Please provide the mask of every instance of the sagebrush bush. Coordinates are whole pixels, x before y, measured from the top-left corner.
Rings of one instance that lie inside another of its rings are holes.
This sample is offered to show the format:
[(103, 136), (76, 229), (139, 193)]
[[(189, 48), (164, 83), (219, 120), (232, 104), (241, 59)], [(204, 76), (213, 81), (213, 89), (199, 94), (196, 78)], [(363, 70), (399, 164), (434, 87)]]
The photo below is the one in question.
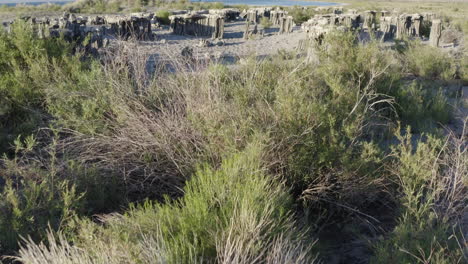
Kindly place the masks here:
[(165, 10), (158, 10), (155, 15), (158, 19), (161, 24), (168, 25), (170, 24), (170, 20), (169, 17), (171, 14), (169, 11)]
[(400, 116), (400, 120), (406, 125), (411, 125), (416, 132), (429, 131), (436, 127), (438, 123), (443, 124), (447, 124), (451, 118), (452, 114), (452, 107), (448, 104), (448, 99), (442, 88), (435, 88), (432, 83), (413, 81), (408, 84), (402, 84), (395, 95), (398, 103), (397, 108)]
[(260, 19), (260, 23), (263, 28), (266, 29), (270, 28), (272, 25), (272, 23), (269, 18), (265, 17), (263, 17)]
[(64, 177), (62, 169), (56, 159), (56, 149), (51, 148), (39, 159), (28, 158), (28, 154), (33, 150), (36, 140), (32, 137), (28, 137), (23, 141), (18, 138), (15, 143), (15, 157), (11, 159), (3, 158), (4, 167), (0, 172), (0, 179), (5, 183), (0, 190), (0, 243), (2, 251), (11, 253), (18, 247), (19, 237), (24, 236), (30, 236), (36, 241), (42, 238), (48, 226), (56, 229), (65, 228), (67, 224), (74, 216), (76, 211), (82, 209), (82, 194), (78, 191), (73, 183)]
[(316, 14), (316, 11), (310, 8), (304, 8), (299, 6), (295, 6), (291, 8), (289, 8), (287, 9), (288, 13), (288, 15), (292, 16), (293, 18), (294, 23), (299, 24), (303, 24), (301, 23), (305, 22), (311, 18)]
[[(261, 163), (261, 143), (254, 143), (240, 153), (225, 158), (218, 170), (205, 165), (199, 168), (193, 177), (184, 188), (184, 196), (173, 203), (158, 204), (149, 202), (131, 209), (125, 215), (111, 216), (104, 220), (104, 227), (84, 221), (78, 232), (70, 255), (66, 250), (72, 246), (61, 240), (59, 245), (53, 238), (49, 242), (52, 246), (36, 246), (30, 241), (21, 250), (19, 259), (24, 263), (49, 263), (59, 256), (61, 261), (74, 263), (81, 259), (89, 259), (104, 260), (110, 254), (116, 254), (109, 257), (112, 263), (124, 262), (153, 263), (192, 263), (217, 261), (221, 263), (253, 263), (257, 262), (276, 263), (282, 260), (287, 260), (291, 263), (312, 263), (307, 247), (301, 245), (302, 242), (294, 231), (290, 208), (291, 199), (281, 182), (266, 176)], [(105, 240), (115, 247), (115, 251), (103, 250), (101, 242)]]
[(401, 144), (393, 149), (394, 162), (390, 164), (389, 170), (400, 181), (400, 190), (401, 210), (397, 225), (387, 239), (377, 245), (373, 263), (460, 263), (466, 260), (466, 256), (464, 252), (466, 245), (466, 239), (460, 231), (462, 230), (461, 222), (468, 209), (466, 202), (467, 188), (466, 184), (468, 165), (467, 145), (463, 143), (463, 139), (449, 138), (445, 143), (440, 140), (431, 137), (427, 137), (427, 142), (418, 141), (415, 148), (411, 134), (408, 128), (406, 136), (397, 135)]
[(0, 96), (2, 104), (0, 116), (0, 153), (4, 153), (7, 148), (20, 133), (29, 133), (43, 123), (45, 113), (41, 107), (44, 99), (44, 89), (43, 84), (49, 83), (52, 73), (47, 69), (53, 60), (57, 64), (62, 64), (72, 47), (60, 39), (46, 40), (42, 40), (33, 38), (33, 33), (31, 28), (24, 23), (18, 22), (12, 25), (12, 34), (6, 34), (6, 32), (0, 31), (0, 73)]
[(404, 54), (403, 53), (405, 63), (407, 64), (408, 70), (412, 74), (430, 79), (435, 79), (448, 80), (453, 78), (455, 73), (455, 64), (453, 59), (449, 55), (434, 47), (428, 45), (424, 45), (417, 41), (413, 42), (409, 42), (408, 48)]

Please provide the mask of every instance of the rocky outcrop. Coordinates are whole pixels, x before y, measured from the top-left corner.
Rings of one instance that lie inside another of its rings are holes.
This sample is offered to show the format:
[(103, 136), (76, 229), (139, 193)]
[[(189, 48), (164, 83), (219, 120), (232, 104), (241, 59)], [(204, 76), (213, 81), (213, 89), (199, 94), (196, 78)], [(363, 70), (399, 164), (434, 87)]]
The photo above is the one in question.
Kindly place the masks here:
[(270, 18), (270, 14), (273, 9), (274, 8), (268, 7), (263, 7), (259, 8), (253, 8), (246, 10), (243, 11), (240, 15), (241, 18), (243, 18), (252, 23), (258, 23), (261, 18), (264, 17)]
[(294, 25), (293, 18), (292, 16), (285, 16), (287, 17), (282, 17), (280, 20), (280, 25), (279, 23), (280, 28), (278, 34), (284, 34), (291, 33), (293, 29)]
[(376, 28), (376, 11), (373, 11), (369, 10), (364, 12), (364, 16), (363, 29), (375, 30)]
[[(95, 54), (99, 48), (109, 45), (109, 40), (105, 36), (105, 31), (102, 26), (91, 27), (87, 25), (88, 21), (87, 17), (77, 17), (73, 14), (69, 14), (65, 13), (63, 16), (54, 18), (44, 17), (37, 18), (35, 17), (22, 17), (21, 19), (31, 26), (31, 28), (38, 38), (57, 38), (62, 37), (67, 41), (74, 41), (77, 45), (75, 46), (76, 50), (83, 50), (88, 53)], [(13, 24), (17, 21), (12, 21), (9, 25)], [(6, 32), (10, 32), (9, 28)]]
[(246, 21), (253, 23), (257, 23), (259, 22), (259, 18), (258, 11), (256, 10), (248, 10), (247, 13), (246, 17)]
[(240, 13), (239, 9), (230, 8), (226, 8), (224, 9), (211, 9), (209, 10), (209, 14), (215, 15), (219, 15), (223, 17), (226, 22), (229, 21), (233, 21), (237, 19), (240, 15)]
[(287, 16), (288, 14), (288, 12), (286, 11), (277, 9), (270, 12), (270, 22), (271, 22), (273, 26), (279, 26), (282, 18)]
[(430, 39), (429, 41), (431, 46), (438, 47), (439, 45), (440, 40), (442, 31), (442, 21), (439, 19), (434, 19), (436, 20), (432, 20), (432, 25), (430, 35)]
[(411, 25), (409, 35), (415, 37), (421, 37), (422, 26), (423, 20), (423, 16), (418, 14), (415, 14), (411, 16)]
[(302, 29), (308, 33), (313, 38), (317, 38), (335, 28), (342, 27), (348, 30), (356, 30), (374, 31), (377, 37), (384, 41), (390, 40), (395, 38), (400, 39), (406, 37), (410, 37), (417, 38), (422, 37), (425, 25), (424, 18), (429, 15), (414, 14), (410, 15), (406, 14), (394, 14), (390, 16), (388, 11), (380, 11), (380, 16), (379, 23), (376, 23), (376, 16), (379, 11), (366, 11), (362, 16), (351, 10), (352, 11), (345, 14), (328, 14), (316, 15), (306, 22), (302, 24)]
[(380, 18), (380, 25), (379, 29), (380, 37), (381, 41), (386, 41), (390, 40), (394, 38), (396, 34), (396, 21), (395, 17), (385, 16)]
[(220, 15), (212, 14), (205, 15), (193, 14), (188, 14), (184, 15), (180, 15), (170, 16), (171, 23), (171, 27), (174, 34), (181, 35), (190, 35), (200, 37), (210, 37), (214, 39), (222, 39), (224, 34), (224, 17)]
[(107, 26), (108, 33), (119, 37), (125, 40), (131, 38), (139, 40), (153, 40), (152, 25), (151, 21), (155, 15), (151, 13), (149, 14), (134, 14), (126, 16), (127, 15), (107, 15), (100, 18), (96, 18), (91, 20), (91, 24), (95, 22), (98, 26), (102, 23)]
[(246, 20), (245, 27), (243, 34), (243, 39), (246, 40), (253, 38), (259, 38), (264, 37), (264, 31), (263, 29), (261, 30), (258, 29), (258, 24), (255, 24), (254, 22), (252, 29), (251, 26), (250, 28), (251, 24), (248, 20), (247, 22)]

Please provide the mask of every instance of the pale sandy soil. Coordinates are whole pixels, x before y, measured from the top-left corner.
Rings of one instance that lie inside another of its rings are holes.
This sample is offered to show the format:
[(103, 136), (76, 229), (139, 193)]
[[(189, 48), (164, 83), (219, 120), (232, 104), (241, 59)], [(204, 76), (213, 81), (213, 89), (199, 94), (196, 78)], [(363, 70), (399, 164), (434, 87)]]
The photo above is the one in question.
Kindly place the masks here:
[(245, 21), (238, 21), (225, 24), (225, 31), (223, 40), (224, 44), (221, 46), (200, 47), (200, 42), (202, 38), (191, 36), (181, 36), (172, 34), (168, 28), (162, 29), (157, 29), (154, 31), (157, 37), (156, 41), (146, 41), (138, 43), (146, 48), (145, 49), (155, 57), (176, 57), (180, 55), (185, 47), (193, 48), (193, 54), (195, 58), (213, 57), (236, 58), (253, 55), (259, 57), (264, 57), (270, 55), (275, 54), (280, 50), (292, 50), (296, 48), (300, 40), (305, 38), (305, 33), (300, 30), (300, 27), (295, 27), (292, 33), (286, 34), (278, 35), (278, 27), (267, 28), (263, 37), (258, 36), (247, 40), (243, 40), (243, 34), (245, 27)]

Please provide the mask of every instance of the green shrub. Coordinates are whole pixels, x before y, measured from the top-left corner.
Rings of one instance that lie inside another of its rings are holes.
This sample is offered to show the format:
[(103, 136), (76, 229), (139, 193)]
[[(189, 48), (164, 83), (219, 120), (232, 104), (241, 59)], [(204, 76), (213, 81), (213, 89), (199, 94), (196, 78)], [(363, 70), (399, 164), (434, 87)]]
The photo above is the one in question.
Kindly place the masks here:
[(271, 27), (272, 25), (272, 23), (269, 18), (265, 17), (262, 17), (260, 20), (260, 25), (265, 29), (267, 29)]
[(450, 58), (448, 54), (442, 52), (437, 48), (426, 45), (424, 45), (419, 42), (410, 42), (408, 49), (404, 54), (404, 60), (407, 64), (408, 70), (412, 74), (430, 79), (437, 79), (448, 80), (452, 79), (455, 73), (454, 67), (455, 67), (454, 61)]
[(50, 155), (50, 160), (30, 160), (25, 158), (33, 149), (35, 142), (34, 137), (27, 137), (23, 143), (18, 138), (15, 144), (15, 157), (11, 159), (3, 158), (5, 166), (0, 172), (0, 178), (6, 183), (0, 190), (0, 244), (2, 253), (10, 253), (18, 247), (18, 243), (21, 236), (32, 236), (36, 242), (43, 237), (48, 226), (56, 230), (65, 227), (74, 215), (76, 211), (82, 208), (81, 198), (83, 194), (79, 193), (71, 182), (62, 178), (60, 168), (56, 161), (56, 149), (51, 149), (43, 155)]
[(425, 131), (430, 131), (435, 127), (437, 123), (447, 124), (451, 118), (452, 114), (452, 110), (447, 97), (444, 93), (441, 88), (437, 89), (431, 84), (417, 81), (413, 81), (408, 85), (403, 85), (397, 90), (396, 99), (398, 112), (400, 116), (400, 120), (405, 124), (410, 125), (418, 132)]
[(46, 114), (43, 108), (44, 93), (44, 89), (48, 86), (48, 82), (54, 74), (49, 69), (53, 63), (58, 66), (66, 63), (67, 57), (73, 47), (60, 39), (38, 39), (33, 36), (32, 29), (25, 23), (18, 21), (12, 25), (12, 34), (7, 34), (0, 31), (0, 52), (2, 55), (0, 58), (0, 97), (3, 103), (0, 118), (0, 153), (6, 152), (8, 146), (20, 133), (25, 134), (29, 134), (42, 123)]
[[(235, 70), (217, 69), (188, 82), (183, 78), (177, 86), (189, 92), (187, 114), (195, 128), (207, 138), (209, 153), (221, 153), (244, 146), (254, 131), (270, 135), (269, 148), (265, 157), (271, 165), (269, 169), (285, 177), (289, 185), (299, 194), (319, 183), (328, 186), (336, 181), (341, 187), (338, 196), (348, 203), (356, 202), (356, 205), (367, 200), (360, 196), (365, 194), (372, 198), (377, 185), (367, 184), (367, 192), (350, 191), (355, 188), (363, 188), (358, 182), (374, 183), (378, 177), (375, 172), (379, 162), (379, 151), (369, 151), (376, 156), (364, 158), (361, 153), (365, 148), (372, 149), (377, 148), (372, 144), (363, 144), (359, 139), (366, 133), (363, 129), (369, 121), (368, 117), (377, 118), (374, 111), (389, 108), (391, 103), (382, 91), (391, 90), (399, 73), (392, 52), (382, 52), (375, 43), (364, 46), (357, 45), (354, 41), (354, 35), (344, 39), (339, 36), (330, 36), (323, 45), (328, 48), (320, 51), (320, 59), (324, 62), (315, 67), (293, 60), (288, 62), (278, 58), (269, 61), (259, 62), (248, 60)], [(313, 200), (317, 197), (324, 197), (337, 194), (337, 190), (308, 196)], [(365, 106), (377, 102), (373, 110)], [(355, 98), (362, 90), (367, 92), (361, 94), (362, 98)]]
[(396, 135), (401, 143), (393, 149), (394, 163), (390, 164), (390, 170), (399, 181), (400, 187), (400, 202), (401, 210), (397, 225), (387, 238), (378, 244), (372, 263), (456, 263), (463, 262), (464, 258), (462, 236), (458, 232), (456, 223), (467, 206), (463, 204), (466, 199), (466, 180), (467, 164), (466, 148), (460, 139), (451, 138), (452, 143), (444, 146), (440, 140), (429, 137), (426, 142), (416, 141), (417, 146), (413, 148), (414, 144), (409, 128), (406, 136)]
[(302, 7), (298, 6), (294, 6), (294, 7), (287, 9), (288, 13), (288, 15), (292, 16), (293, 18), (294, 23), (299, 24), (303, 24), (301, 23), (305, 22), (314, 16), (316, 13), (313, 9), (309, 8), (306, 9)]
[[(234, 261), (238, 263), (250, 263), (263, 260), (267, 263), (278, 263), (288, 259), (296, 263), (313, 263), (308, 257), (307, 247), (297, 246), (301, 243), (299, 234), (294, 231), (289, 209), (291, 200), (286, 190), (282, 184), (264, 175), (261, 164), (261, 152), (258, 144), (249, 146), (245, 151), (226, 158), (218, 169), (214, 169), (209, 166), (201, 166), (184, 189), (186, 195), (172, 203), (168, 200), (163, 204), (148, 202), (141, 206), (133, 207), (126, 215), (105, 218), (105, 226), (100, 226), (86, 221), (82, 223), (74, 241), (76, 246), (86, 250), (70, 255), (66, 247), (54, 244), (59, 250), (53, 252), (45, 248), (39, 248), (31, 242), (22, 248), (20, 259), (26, 263), (34, 261), (27, 256), (43, 256), (33, 260), (37, 263), (47, 263), (58, 251), (61, 260), (76, 261), (80, 259), (90, 259), (101, 260), (110, 255), (111, 263), (126, 262), (152, 263), (157, 262), (178, 263), (219, 262)], [(109, 241), (108, 245), (103, 245), (101, 241)], [(110, 245), (111, 250), (101, 250)]]
[(172, 14), (168, 11), (166, 10), (158, 10), (155, 15), (160, 23), (165, 25), (169, 25), (170, 23), (169, 15), (170, 17), (171, 15)]

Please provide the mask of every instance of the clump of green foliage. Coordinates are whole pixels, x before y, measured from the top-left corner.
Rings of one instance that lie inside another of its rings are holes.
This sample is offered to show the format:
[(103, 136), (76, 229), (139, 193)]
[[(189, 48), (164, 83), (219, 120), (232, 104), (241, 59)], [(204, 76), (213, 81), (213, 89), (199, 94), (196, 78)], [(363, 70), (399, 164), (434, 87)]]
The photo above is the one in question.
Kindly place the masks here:
[(436, 79), (449, 80), (453, 78), (455, 73), (454, 60), (447, 54), (434, 47), (422, 44), (416, 41), (417, 42), (410, 42), (408, 49), (404, 54), (405, 61), (407, 65), (409, 71), (417, 76), (419, 76), (430, 79)]
[(317, 12), (315, 11), (311, 8), (305, 8), (298, 6), (294, 6), (294, 7), (286, 9), (288, 11), (288, 15), (292, 16), (293, 18), (294, 23), (299, 24), (303, 24), (301, 23), (305, 22), (314, 16)]
[(401, 120), (405, 124), (410, 125), (417, 131), (429, 131), (435, 127), (438, 123), (443, 124), (447, 124), (451, 118), (452, 109), (448, 102), (447, 96), (446, 96), (441, 88), (425, 82), (421, 83), (417, 81), (413, 81), (407, 85), (402, 84), (395, 95), (399, 103), (397, 107)]
[(260, 25), (265, 29), (267, 29), (271, 27), (272, 25), (272, 23), (269, 18), (265, 17), (262, 17), (260, 20)]
[(64, 228), (74, 215), (76, 211), (82, 209), (82, 196), (68, 179), (63, 179), (55, 157), (55, 149), (51, 149), (42, 155), (52, 157), (46, 160), (30, 160), (26, 157), (34, 149), (35, 141), (34, 137), (28, 137), (23, 141), (18, 138), (15, 142), (15, 157), (11, 159), (4, 158), (2, 162), (6, 165), (0, 173), (0, 176), (5, 182), (0, 191), (0, 212), (0, 244), (5, 252), (13, 253), (9, 250), (17, 248), (20, 236), (31, 236), (36, 239), (40, 239), (49, 226), (55, 229)]
[(396, 135), (401, 144), (395, 147), (392, 152), (394, 159), (389, 168), (400, 184), (400, 201), (401, 211), (397, 225), (387, 238), (376, 246), (376, 253), (372, 263), (459, 263), (465, 261), (463, 235), (459, 233), (460, 228), (452, 223), (462, 215), (466, 205), (457, 204), (466, 199), (457, 195), (464, 195), (460, 191), (466, 187), (462, 182), (466, 181), (467, 161), (466, 149), (463, 145), (462, 140), (455, 138), (451, 138), (451, 142), (444, 142), (429, 136), (426, 143), (419, 141), (417, 147), (413, 146), (412, 137), (408, 128), (406, 136)]
[[(283, 239), (287, 239), (294, 231), (290, 208), (291, 200), (288, 193), (281, 183), (266, 176), (261, 166), (261, 146), (251, 145), (244, 151), (226, 158), (217, 170), (206, 165), (199, 168), (193, 177), (184, 188), (184, 196), (178, 200), (161, 204), (147, 202), (140, 206), (132, 207), (125, 215), (112, 217), (104, 220), (106, 226), (100, 226), (87, 221), (81, 223), (74, 245), (85, 250), (71, 255), (65, 246), (56, 245), (57, 251), (44, 251), (41, 257), (30, 258), (25, 254), (19, 259), (24, 262), (37, 261), (39, 263), (46, 263), (58, 257), (61, 261), (68, 260), (88, 259), (103, 260), (106, 254), (113, 263), (134, 262), (196, 263), (194, 262), (235, 261), (239, 263), (250, 263), (261, 260), (271, 263), (287, 260), (312, 263), (309, 254), (298, 251), (304, 248), (299, 240), (289, 240), (287, 244), (281, 244)], [(109, 245), (102, 245), (103, 240), (112, 241), (112, 250), (102, 250)], [(31, 255), (39, 254), (40, 250), (31, 248), (23, 252)]]
[(42, 123), (44, 116), (44, 111), (39, 107), (43, 104), (45, 89), (44, 84), (48, 84), (54, 73), (47, 68), (52, 62), (56, 65), (66, 64), (72, 61), (69, 56), (72, 46), (59, 39), (47, 40), (36, 39), (32, 37), (33, 33), (31, 28), (24, 23), (19, 22), (12, 25), (13, 34), (7, 34), (0, 30), (0, 52), (2, 55), (0, 59), (0, 96), (2, 104), (2, 108), (0, 118), (0, 146), (2, 149), (1, 154), (7, 148), (20, 133), (30, 133)]
[(158, 10), (155, 15), (161, 24), (168, 25), (170, 24), (170, 21), (169, 16), (171, 16), (171, 13), (169, 11), (165, 10)]

